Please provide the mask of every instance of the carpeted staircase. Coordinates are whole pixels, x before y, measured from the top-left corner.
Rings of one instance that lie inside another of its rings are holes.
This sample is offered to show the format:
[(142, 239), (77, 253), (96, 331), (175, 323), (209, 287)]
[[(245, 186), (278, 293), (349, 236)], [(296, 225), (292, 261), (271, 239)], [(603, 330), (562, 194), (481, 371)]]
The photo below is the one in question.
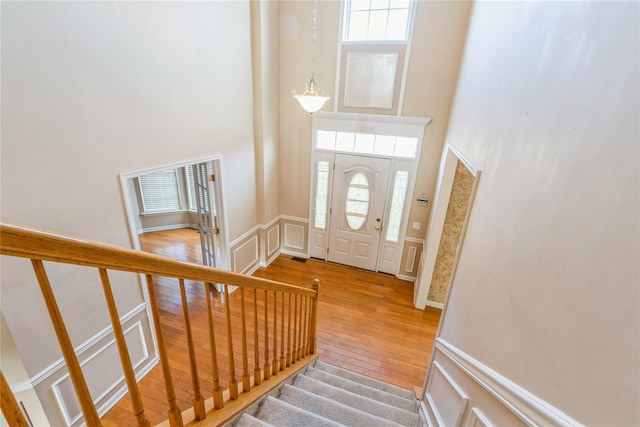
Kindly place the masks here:
[(360, 426), (421, 426), (421, 421), (417, 411), (416, 401), (411, 391), (334, 366), (317, 360), (278, 389), (249, 408), (230, 425), (241, 427), (254, 427), (270, 426), (281, 427)]

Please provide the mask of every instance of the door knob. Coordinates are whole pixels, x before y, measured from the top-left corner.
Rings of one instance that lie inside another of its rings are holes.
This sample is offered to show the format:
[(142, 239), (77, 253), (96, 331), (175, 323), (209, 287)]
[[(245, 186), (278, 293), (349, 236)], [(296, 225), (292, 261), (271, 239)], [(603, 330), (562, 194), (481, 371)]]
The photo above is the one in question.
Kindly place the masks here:
[(375, 230), (380, 231), (382, 227), (380, 226), (382, 225), (376, 225), (375, 228)]

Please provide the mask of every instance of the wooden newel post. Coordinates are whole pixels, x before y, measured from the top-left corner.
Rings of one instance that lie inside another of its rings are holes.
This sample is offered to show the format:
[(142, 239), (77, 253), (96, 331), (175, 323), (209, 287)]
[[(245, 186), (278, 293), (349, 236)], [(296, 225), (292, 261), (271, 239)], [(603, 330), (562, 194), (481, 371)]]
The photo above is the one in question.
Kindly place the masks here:
[(317, 293), (312, 298), (311, 314), (310, 321), (309, 330), (310, 354), (316, 354), (317, 350), (317, 339), (316, 335), (317, 315), (317, 308), (319, 296), (320, 280), (318, 279), (314, 279), (312, 289)]

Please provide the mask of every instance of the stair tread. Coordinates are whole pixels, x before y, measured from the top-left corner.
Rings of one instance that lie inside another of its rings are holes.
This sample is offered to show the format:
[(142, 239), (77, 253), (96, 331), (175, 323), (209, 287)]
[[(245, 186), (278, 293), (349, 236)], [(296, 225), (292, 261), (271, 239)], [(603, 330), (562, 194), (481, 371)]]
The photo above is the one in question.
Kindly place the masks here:
[(274, 427), (273, 425), (266, 422), (247, 413), (243, 413), (234, 425), (234, 427)]
[(374, 388), (408, 399), (413, 399), (413, 394), (411, 391), (389, 383), (373, 378), (324, 362), (320, 360), (317, 360), (313, 367), (343, 378)]
[(372, 414), (346, 405), (334, 400), (318, 395), (312, 393), (292, 385), (285, 384), (281, 390), (279, 399), (290, 404), (331, 420), (348, 426), (359, 425), (365, 425), (369, 427), (373, 427), (396, 426), (401, 427), (401, 425), (389, 420), (376, 416)]
[(263, 402), (255, 417), (263, 421), (278, 427), (297, 427), (301, 426), (310, 427), (338, 427), (343, 425), (333, 421), (275, 398), (271, 396), (267, 396)]
[(313, 367), (308, 367), (304, 375), (360, 395), (375, 400), (413, 412), (415, 409), (415, 401), (375, 388), (347, 379)]
[(375, 400), (334, 386), (320, 381), (302, 374), (298, 374), (292, 385), (314, 394), (337, 401), (354, 408), (405, 426), (420, 426), (420, 418), (417, 412), (404, 409)]

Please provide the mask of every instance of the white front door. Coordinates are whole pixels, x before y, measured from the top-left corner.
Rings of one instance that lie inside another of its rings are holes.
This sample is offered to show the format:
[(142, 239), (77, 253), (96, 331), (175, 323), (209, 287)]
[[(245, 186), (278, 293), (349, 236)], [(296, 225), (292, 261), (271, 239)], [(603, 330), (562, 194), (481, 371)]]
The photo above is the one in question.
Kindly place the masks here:
[(378, 252), (381, 234), (384, 226), (385, 201), (388, 187), (388, 183), (391, 160), (387, 159), (343, 154), (336, 154), (333, 178), (333, 194), (331, 200), (331, 212), (329, 246), (327, 258), (330, 261), (370, 270), (376, 270)]

